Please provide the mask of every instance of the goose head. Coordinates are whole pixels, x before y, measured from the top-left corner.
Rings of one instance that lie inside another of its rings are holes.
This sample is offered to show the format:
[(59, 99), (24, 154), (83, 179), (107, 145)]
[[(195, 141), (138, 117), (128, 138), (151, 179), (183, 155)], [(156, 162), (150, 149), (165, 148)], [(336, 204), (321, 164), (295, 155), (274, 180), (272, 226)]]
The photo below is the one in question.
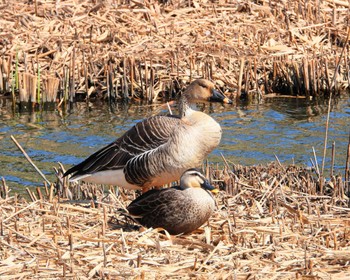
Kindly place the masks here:
[(185, 171), (181, 177), (180, 180), (180, 188), (184, 189), (191, 188), (201, 188), (205, 190), (209, 191), (215, 194), (218, 193), (219, 190), (212, 186), (209, 182), (204, 176), (204, 175), (200, 173), (197, 169), (188, 169), (190, 170)]
[(186, 100), (190, 103), (210, 101), (211, 102), (218, 102), (232, 104), (232, 101), (224, 95), (217, 90), (216, 91), (215, 86), (211, 81), (204, 79), (198, 79), (194, 81), (186, 88), (186, 89), (183, 94), (182, 98)]

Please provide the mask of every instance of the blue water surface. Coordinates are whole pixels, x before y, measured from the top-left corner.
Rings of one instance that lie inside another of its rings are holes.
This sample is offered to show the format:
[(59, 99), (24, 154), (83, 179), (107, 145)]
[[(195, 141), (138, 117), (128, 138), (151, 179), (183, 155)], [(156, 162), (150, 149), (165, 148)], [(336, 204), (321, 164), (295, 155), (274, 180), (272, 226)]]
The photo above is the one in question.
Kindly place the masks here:
[[(39, 186), (43, 184), (43, 180), (27, 161), (11, 139), (10, 135), (14, 136), (32, 160), (49, 180), (55, 180), (54, 169), (60, 161), (66, 168), (78, 163), (95, 151), (108, 144), (121, 135), (138, 121), (153, 115), (166, 113), (163, 104), (143, 106), (137, 104), (119, 105), (113, 112), (106, 106), (90, 104), (89, 108), (85, 103), (77, 103), (70, 113), (55, 112), (13, 113), (7, 102), (3, 100), (0, 104), (0, 140), (1, 144), (0, 157), (0, 174), (13, 189), (20, 189), (24, 186), (28, 187)], [(223, 136), (220, 146), (209, 155), (209, 162), (223, 164), (222, 155), (229, 163), (244, 165), (264, 164), (278, 159), (285, 164), (293, 163), (309, 166), (314, 158), (312, 147), (316, 150), (317, 163), (321, 166), (323, 156), (327, 110), (327, 104), (307, 104), (305, 100), (289, 98), (264, 99), (262, 102), (248, 105), (230, 105), (212, 104), (208, 106), (201, 107), (221, 124), (223, 131)], [(331, 160), (331, 148), (334, 141), (336, 150), (335, 165), (336, 172), (344, 174), (347, 148), (349, 140), (350, 99), (346, 95), (333, 105), (330, 116), (325, 167), (329, 171)]]

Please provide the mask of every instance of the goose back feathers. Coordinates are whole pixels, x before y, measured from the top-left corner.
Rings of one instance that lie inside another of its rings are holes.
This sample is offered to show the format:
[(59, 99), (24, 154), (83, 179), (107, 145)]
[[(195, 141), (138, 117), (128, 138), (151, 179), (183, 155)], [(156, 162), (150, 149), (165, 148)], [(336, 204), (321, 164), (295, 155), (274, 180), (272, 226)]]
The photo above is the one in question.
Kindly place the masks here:
[(191, 83), (182, 95), (179, 101), (179, 116), (153, 116), (138, 123), (112, 143), (96, 152), (82, 162), (67, 171), (64, 176), (71, 174), (70, 180), (78, 180), (82, 179), (87, 182), (116, 185), (131, 189), (138, 189), (159, 186), (178, 180), (184, 171), (193, 167), (199, 167), (208, 154), (219, 144), (221, 137), (221, 129), (219, 124), (207, 114), (191, 109), (190, 104), (201, 101), (218, 101), (229, 104), (231, 101), (214, 89), (214, 84), (207, 80), (199, 79)]
[(180, 186), (172, 187), (159, 190), (154, 189), (145, 193), (132, 202), (127, 208), (128, 212), (137, 222), (146, 227), (158, 228), (162, 228), (166, 230), (171, 234), (189, 233), (196, 229), (206, 222), (215, 210), (215, 202), (210, 192), (216, 193), (217, 191), (200, 172), (194, 169), (189, 169), (181, 177)]

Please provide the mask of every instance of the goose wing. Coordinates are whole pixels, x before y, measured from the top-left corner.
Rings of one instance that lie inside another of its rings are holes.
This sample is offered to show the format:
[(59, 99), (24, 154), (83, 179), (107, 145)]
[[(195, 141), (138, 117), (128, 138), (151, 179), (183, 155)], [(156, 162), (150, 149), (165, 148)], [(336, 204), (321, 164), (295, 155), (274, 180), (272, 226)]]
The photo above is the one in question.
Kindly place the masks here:
[(139, 122), (115, 141), (94, 153), (82, 162), (66, 171), (64, 176), (71, 174), (73, 180), (88, 174), (92, 174), (100, 171), (121, 169), (131, 159), (148, 151), (150, 151), (167, 142), (172, 132), (179, 123), (181, 121), (179, 117), (171, 116), (153, 116), (143, 121)]

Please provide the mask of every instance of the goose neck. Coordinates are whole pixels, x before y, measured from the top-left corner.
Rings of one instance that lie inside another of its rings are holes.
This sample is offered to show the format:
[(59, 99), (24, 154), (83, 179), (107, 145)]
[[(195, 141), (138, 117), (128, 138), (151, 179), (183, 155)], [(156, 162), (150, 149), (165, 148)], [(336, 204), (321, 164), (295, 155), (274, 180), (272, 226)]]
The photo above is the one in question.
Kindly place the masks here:
[(187, 113), (191, 108), (189, 103), (186, 97), (184, 96), (182, 96), (179, 101), (179, 111), (180, 117), (184, 117), (186, 115), (186, 111)]

